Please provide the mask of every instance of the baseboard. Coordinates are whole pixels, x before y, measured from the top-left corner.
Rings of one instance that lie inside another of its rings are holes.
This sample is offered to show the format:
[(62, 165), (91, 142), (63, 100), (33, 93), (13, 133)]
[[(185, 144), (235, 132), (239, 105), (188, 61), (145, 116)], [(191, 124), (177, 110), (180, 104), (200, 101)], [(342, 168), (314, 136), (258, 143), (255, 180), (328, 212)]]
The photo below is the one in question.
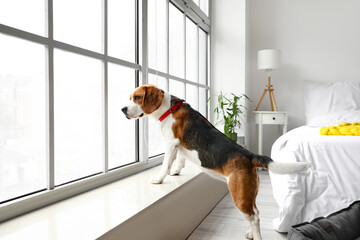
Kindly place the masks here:
[(203, 173), (201, 173), (193, 179), (151, 205), (137, 214), (100, 237), (99, 240), (116, 240), (120, 239), (133, 240), (145, 239), (150, 240), (185, 240), (215, 206), (225, 195), (228, 191), (226, 183), (214, 179)]

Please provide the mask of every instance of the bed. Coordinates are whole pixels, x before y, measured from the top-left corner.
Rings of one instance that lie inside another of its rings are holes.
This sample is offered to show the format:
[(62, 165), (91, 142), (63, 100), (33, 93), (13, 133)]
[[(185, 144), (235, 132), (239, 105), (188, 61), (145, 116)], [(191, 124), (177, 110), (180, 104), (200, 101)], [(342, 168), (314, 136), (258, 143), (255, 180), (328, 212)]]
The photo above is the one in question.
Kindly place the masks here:
[(326, 216), (348, 206), (355, 201), (360, 199), (360, 136), (326, 136), (320, 135), (320, 128), (326, 126), (333, 126), (343, 122), (360, 122), (360, 82), (347, 82), (327, 83), (305, 82), (304, 86), (306, 125), (294, 129), (281, 136), (272, 146), (271, 156), (275, 161), (286, 162), (297, 162), (306, 161), (312, 165), (309, 169), (300, 173), (282, 175), (270, 173), (273, 190), (273, 195), (279, 207), (279, 217), (273, 220), (274, 229), (281, 232), (288, 232), (293, 225), (312, 220), (321, 216)]

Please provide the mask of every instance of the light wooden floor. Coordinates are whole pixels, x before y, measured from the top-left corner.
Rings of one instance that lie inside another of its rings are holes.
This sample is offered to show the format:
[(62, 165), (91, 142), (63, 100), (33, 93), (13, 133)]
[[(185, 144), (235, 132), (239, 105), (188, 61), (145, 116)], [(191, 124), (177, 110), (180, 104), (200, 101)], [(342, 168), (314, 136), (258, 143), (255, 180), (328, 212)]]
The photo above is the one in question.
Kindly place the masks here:
[[(245, 233), (249, 228), (249, 224), (235, 207), (232, 201), (231, 197), (228, 193), (195, 230), (187, 240), (234, 240), (245, 239)], [(278, 216), (278, 207), (272, 195), (272, 187), (270, 182), (270, 178), (267, 171), (259, 171), (260, 179), (260, 183), (259, 192), (257, 198), (257, 204), (260, 214), (260, 225), (262, 237), (265, 240), (278, 240), (287, 239), (286, 234), (281, 234), (275, 231), (272, 226), (272, 219)]]

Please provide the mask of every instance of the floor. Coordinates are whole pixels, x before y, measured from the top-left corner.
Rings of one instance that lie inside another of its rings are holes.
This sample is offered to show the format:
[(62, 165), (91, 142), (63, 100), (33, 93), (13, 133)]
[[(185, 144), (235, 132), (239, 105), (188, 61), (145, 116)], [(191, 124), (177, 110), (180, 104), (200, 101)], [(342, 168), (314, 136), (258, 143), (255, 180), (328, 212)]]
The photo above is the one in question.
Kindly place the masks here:
[[(245, 239), (245, 233), (249, 228), (249, 224), (235, 207), (232, 201), (231, 197), (228, 193), (194, 231), (188, 239), (189, 240), (234, 240)], [(278, 240), (287, 239), (287, 234), (282, 234), (275, 231), (272, 227), (272, 219), (278, 215), (278, 208), (272, 195), (272, 189), (269, 175), (267, 171), (259, 171), (260, 179), (260, 186), (257, 198), (257, 204), (260, 214), (260, 225), (262, 238), (266, 240)]]

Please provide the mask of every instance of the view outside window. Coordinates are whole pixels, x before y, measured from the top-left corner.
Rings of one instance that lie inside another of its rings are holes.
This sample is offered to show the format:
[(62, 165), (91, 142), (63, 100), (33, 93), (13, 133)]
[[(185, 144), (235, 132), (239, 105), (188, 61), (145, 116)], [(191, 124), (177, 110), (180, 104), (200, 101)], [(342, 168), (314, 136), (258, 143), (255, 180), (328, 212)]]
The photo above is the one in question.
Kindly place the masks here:
[(207, 42), (207, 35), (203, 30), (199, 29), (199, 83), (205, 85), (207, 85)]
[(46, 0), (12, 0), (8, 1), (0, 1), (0, 23), (6, 25), (36, 34), (43, 36), (46, 36), (46, 19), (47, 17), (45, 9), (46, 9)]
[(198, 30), (196, 25), (188, 18), (186, 18), (186, 79), (193, 82), (198, 82)]
[[(164, 141), (162, 137), (159, 123), (154, 119), (150, 118), (148, 122), (149, 124), (149, 131), (149, 136), (148, 141), (146, 141), (147, 147), (148, 145), (149, 156), (153, 157), (164, 153), (165, 147)], [(148, 78), (148, 82), (155, 85), (164, 90), (166, 90), (166, 79), (162, 77), (151, 74), (149, 74)]]
[(204, 117), (208, 116), (206, 115), (207, 111), (207, 102), (208, 98), (209, 97), (206, 97), (210, 95), (207, 95), (207, 90), (205, 88), (201, 88), (200, 86), (199, 91), (199, 111)]
[(185, 84), (179, 81), (174, 80), (170, 79), (169, 82), (169, 90), (170, 94), (175, 96), (181, 99), (184, 99), (185, 101)]
[(1, 34), (0, 35), (0, 134), (0, 202), (46, 188), (46, 128), (45, 120), (46, 122), (45, 75), (45, 47), (38, 44)]
[(166, 4), (166, 0), (148, 0), (148, 40), (149, 48), (148, 52), (149, 56), (149, 68), (155, 69), (163, 72), (167, 72), (167, 31)]
[(103, 52), (102, 29), (103, 20), (102, 13), (102, 0), (53, 0), (54, 39), (83, 48), (98, 52)]
[(121, 108), (129, 103), (130, 94), (134, 89), (136, 85), (135, 76), (135, 70), (127, 68), (114, 64), (109, 64), (108, 95), (108, 148), (109, 168), (111, 169), (137, 161), (136, 148), (136, 137), (135, 135), (136, 121), (126, 119), (121, 109)]
[(136, 33), (136, 27), (135, 4), (136, 0), (128, 0), (124, 1), (114, 0), (108, 0), (108, 54), (111, 56), (135, 63)]
[(102, 171), (102, 143), (103, 139), (102, 134), (102, 94), (103, 90), (102, 77), (102, 63), (98, 60), (59, 50), (55, 50), (54, 55), (54, 95), (55, 157), (55, 185), (57, 185)]
[(184, 64), (185, 54), (184, 36), (185, 36), (184, 16), (182, 12), (177, 9), (173, 4), (169, 4), (169, 72), (170, 74), (181, 78), (185, 78), (184, 72), (185, 68)]

